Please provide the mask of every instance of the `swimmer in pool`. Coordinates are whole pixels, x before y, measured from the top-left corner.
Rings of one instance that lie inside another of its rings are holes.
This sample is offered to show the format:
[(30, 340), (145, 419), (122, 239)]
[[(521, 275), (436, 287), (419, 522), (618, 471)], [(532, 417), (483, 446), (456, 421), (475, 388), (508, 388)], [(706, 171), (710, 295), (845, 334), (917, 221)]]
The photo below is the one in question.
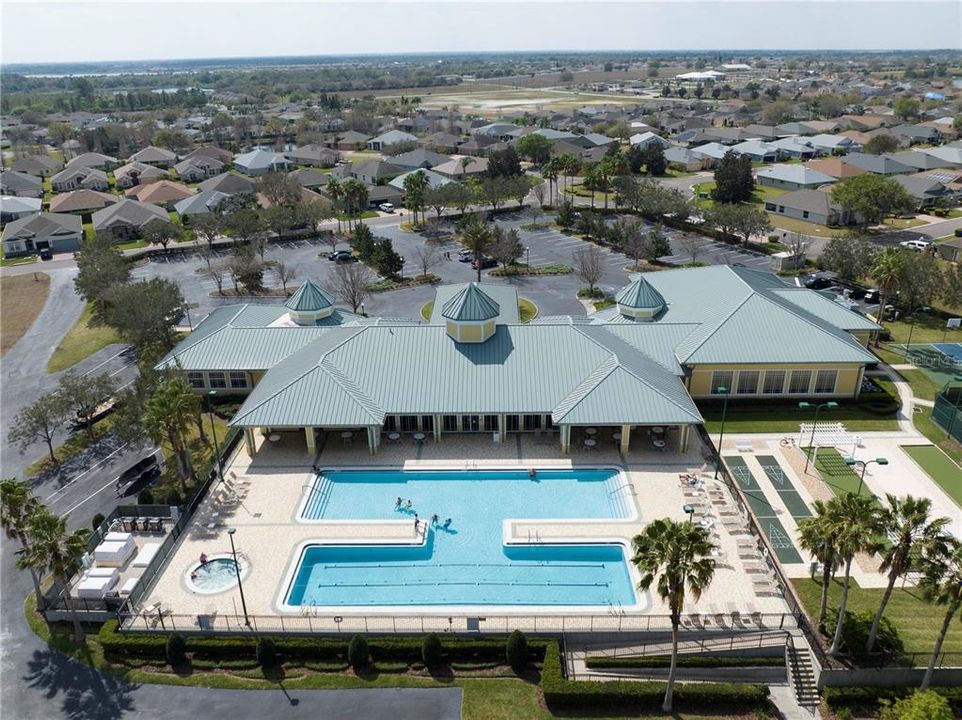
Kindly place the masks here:
[(437, 513), (432, 514), (431, 522), (432, 526), (436, 526), (439, 522), (439, 517)]
[(447, 518), (444, 523), (443, 526), (446, 531), (449, 528), (452, 523), (452, 519), (451, 518)]
[(413, 505), (412, 501), (409, 499), (408, 499), (405, 504), (406, 509), (411, 509)]
[(401, 506), (403, 501), (401, 497), (399, 496), (396, 501), (395, 509), (400, 509)]

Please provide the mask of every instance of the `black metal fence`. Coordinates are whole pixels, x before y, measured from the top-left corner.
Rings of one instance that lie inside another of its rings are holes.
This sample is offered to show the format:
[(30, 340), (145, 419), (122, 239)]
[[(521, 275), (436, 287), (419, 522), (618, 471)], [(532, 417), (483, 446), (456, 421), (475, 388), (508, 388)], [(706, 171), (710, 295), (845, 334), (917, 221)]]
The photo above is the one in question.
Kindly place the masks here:
[(936, 395), (932, 415), (932, 420), (945, 431), (948, 436), (958, 442), (962, 442), (962, 385), (946, 388)]

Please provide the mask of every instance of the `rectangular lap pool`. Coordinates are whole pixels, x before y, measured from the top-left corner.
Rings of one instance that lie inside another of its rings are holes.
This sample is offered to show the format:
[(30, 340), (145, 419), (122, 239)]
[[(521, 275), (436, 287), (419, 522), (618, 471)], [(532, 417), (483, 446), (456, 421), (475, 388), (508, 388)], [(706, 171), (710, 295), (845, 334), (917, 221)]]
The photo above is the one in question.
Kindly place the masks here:
[(300, 514), (303, 520), (406, 519), (413, 523), (416, 512), (423, 523), (437, 513), (442, 523), (429, 529), (424, 546), (368, 545), (309, 545), (303, 550), (286, 595), (286, 606), (480, 606), (503, 605), (577, 606), (634, 606), (637, 601), (622, 544), (562, 544), (503, 545), (502, 526), (504, 519), (610, 520), (631, 518), (636, 514), (623, 486), (624, 476), (613, 470), (539, 471), (533, 480), (526, 471), (443, 471), (413, 472), (379, 471), (329, 471), (319, 476)]

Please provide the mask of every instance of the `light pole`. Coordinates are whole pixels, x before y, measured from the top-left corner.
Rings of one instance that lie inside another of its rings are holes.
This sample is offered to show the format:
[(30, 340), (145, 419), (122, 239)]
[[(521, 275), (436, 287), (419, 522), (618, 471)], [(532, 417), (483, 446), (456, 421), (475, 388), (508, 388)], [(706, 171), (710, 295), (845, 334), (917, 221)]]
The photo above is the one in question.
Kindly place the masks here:
[(844, 461), (847, 466), (861, 465), (862, 467), (858, 489), (855, 495), (860, 495), (862, 488), (867, 467), (871, 464), (877, 464), (881, 466), (888, 465), (888, 460), (883, 457), (879, 457), (874, 460), (856, 460), (855, 458), (849, 457)]
[(233, 560), (237, 577), (245, 623), (249, 628), (251, 625), (247, 612), (246, 603), (242, 585), (241, 575), (236, 553), (233, 537), (237, 529), (232, 527), (227, 530), (229, 536)]
[(716, 394), (720, 394), (724, 395), (722, 416), (715, 468), (714, 477), (717, 480), (719, 469), (720, 470), (722, 446), (724, 434), (724, 429), (727, 413), (727, 407), (729, 391), (727, 387), (719, 386), (717, 389)]
[(530, 271), (530, 247), (526, 245), (525, 249), (526, 257), (526, 266)]
[(799, 402), (798, 407), (803, 410), (814, 408), (815, 412), (810, 441), (809, 451), (806, 455), (806, 460), (804, 472), (807, 473), (812, 453), (814, 449), (814, 437), (818, 419), (819, 413), (822, 408), (833, 409), (838, 406), (837, 402), (830, 401), (824, 403), (816, 404), (805, 402)]
[(216, 395), (216, 391), (210, 389), (205, 397), (207, 407), (210, 418), (212, 434), (215, 447), (215, 461), (219, 480), (223, 483), (223, 474), (218, 441), (216, 435), (216, 430), (211, 403), (211, 397)]
[(921, 312), (927, 312), (932, 309), (927, 306), (922, 306), (912, 313), (910, 320), (910, 329), (905, 349), (905, 357), (907, 357), (910, 351), (912, 335), (913, 334), (916, 317), (916, 313)]

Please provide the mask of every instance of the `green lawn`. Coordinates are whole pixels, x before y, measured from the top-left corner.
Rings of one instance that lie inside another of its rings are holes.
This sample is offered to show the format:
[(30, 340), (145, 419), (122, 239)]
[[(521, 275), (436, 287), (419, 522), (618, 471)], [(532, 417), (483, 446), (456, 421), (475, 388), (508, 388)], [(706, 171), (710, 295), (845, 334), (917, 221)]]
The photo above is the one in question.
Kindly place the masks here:
[[(854, 493), (859, 490), (861, 467), (854, 468), (847, 465), (839, 452), (833, 448), (819, 448), (816, 457), (815, 466), (825, 483), (837, 497), (850, 493)], [(863, 485), (860, 495), (872, 495), (868, 487)], [(811, 453), (806, 447), (805, 453)]]
[[(897, 628), (907, 653), (930, 653), (944, 617), (945, 607), (930, 604), (923, 597), (920, 591), (912, 587), (902, 588), (897, 582), (885, 614)], [(861, 589), (853, 579), (850, 585), (848, 608), (853, 611), (876, 611), (884, 589)], [(791, 580), (810, 616), (817, 617), (821, 588), (819, 582), (807, 578)], [(946, 652), (962, 653), (962, 623), (956, 619), (951, 626), (942, 649)], [(836, 608), (841, 591), (841, 577), (832, 582), (829, 605)], [(916, 664), (923, 664), (925, 660), (919, 659)]]
[(781, 229), (808, 235), (823, 237), (832, 237), (833, 229), (826, 226), (816, 224), (809, 222), (772, 213), (768, 213), (771, 224), (775, 227)]
[[(811, 422), (813, 415), (811, 410), (802, 410), (794, 403), (755, 405), (743, 405), (729, 403), (725, 425), (725, 433), (775, 433), (798, 434), (800, 423)], [(898, 429), (898, 423), (894, 413), (883, 415), (871, 412), (860, 405), (850, 403), (843, 404), (831, 412), (831, 421), (843, 422), (847, 429), (854, 431), (889, 431)], [(718, 434), (721, 425), (722, 406), (715, 402), (708, 404), (699, 402), (699, 409), (705, 420), (705, 426), (709, 433)], [(828, 413), (820, 415), (820, 420), (829, 421)], [(886, 382), (883, 378), (880, 382), (884, 387)]]
[(122, 341), (116, 331), (106, 326), (91, 325), (92, 307), (89, 303), (81, 316), (57, 347), (48, 362), (47, 367), (48, 373), (58, 372), (72, 366), (108, 345)]
[(424, 320), (429, 322), (431, 315), (433, 311), (434, 301), (432, 300), (422, 306), (420, 313)]
[(913, 423), (916, 429), (920, 432), (931, 442), (940, 448), (957, 463), (962, 465), (962, 444), (947, 438), (946, 432), (931, 419), (932, 408), (921, 408), (919, 412), (915, 412), (913, 416)]
[(943, 336), (946, 342), (962, 342), (962, 331), (956, 329), (946, 330), (946, 318), (937, 313), (928, 313), (919, 311), (915, 313), (915, 320), (914, 324), (902, 320), (885, 322), (885, 328), (891, 334), (892, 342), (904, 344), (908, 341), (910, 332), (913, 345), (921, 343), (936, 343), (943, 342)]
[(37, 255), (29, 255), (27, 256), (21, 256), (8, 259), (4, 257), (0, 256), (0, 267), (5, 267), (30, 264), (37, 262)]
[(908, 229), (928, 224), (925, 221), (917, 218), (892, 218), (885, 218), (882, 223), (887, 227), (895, 229)]
[(934, 446), (902, 446), (902, 448), (926, 473), (936, 483), (959, 505), (962, 506), (962, 468), (940, 449)]

